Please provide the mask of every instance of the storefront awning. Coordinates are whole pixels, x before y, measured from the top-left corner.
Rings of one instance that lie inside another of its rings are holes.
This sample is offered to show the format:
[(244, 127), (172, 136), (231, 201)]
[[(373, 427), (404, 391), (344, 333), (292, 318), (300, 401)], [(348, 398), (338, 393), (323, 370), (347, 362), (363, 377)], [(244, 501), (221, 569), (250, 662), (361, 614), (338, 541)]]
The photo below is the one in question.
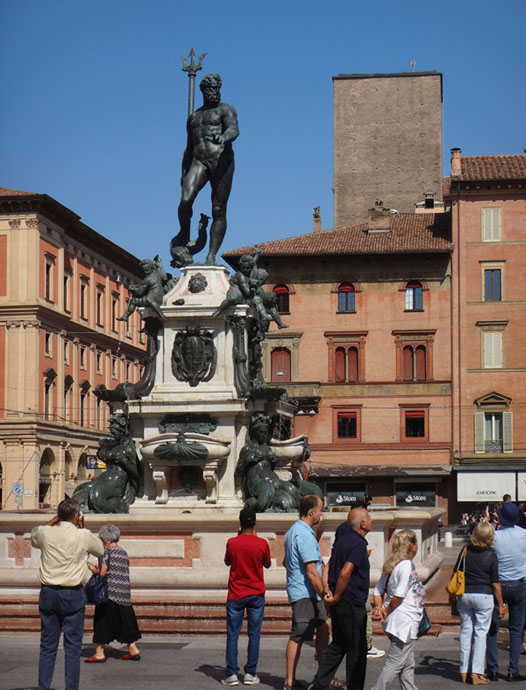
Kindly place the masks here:
[(418, 478), (448, 476), (451, 472), (451, 467), (447, 465), (407, 466), (377, 465), (316, 465), (313, 463), (309, 463), (309, 476), (316, 478), (345, 478), (349, 479), (363, 477), (387, 476), (392, 477), (420, 477)]

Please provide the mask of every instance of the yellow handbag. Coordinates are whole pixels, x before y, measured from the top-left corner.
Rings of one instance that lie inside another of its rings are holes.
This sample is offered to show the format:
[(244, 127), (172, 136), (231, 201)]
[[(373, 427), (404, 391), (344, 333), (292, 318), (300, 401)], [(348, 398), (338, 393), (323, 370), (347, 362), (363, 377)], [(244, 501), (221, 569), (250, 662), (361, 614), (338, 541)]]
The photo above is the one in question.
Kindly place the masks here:
[(467, 549), (466, 545), (461, 552), (458, 559), (451, 578), (449, 582), (446, 586), (446, 591), (453, 595), (459, 596), (465, 593), (465, 561)]

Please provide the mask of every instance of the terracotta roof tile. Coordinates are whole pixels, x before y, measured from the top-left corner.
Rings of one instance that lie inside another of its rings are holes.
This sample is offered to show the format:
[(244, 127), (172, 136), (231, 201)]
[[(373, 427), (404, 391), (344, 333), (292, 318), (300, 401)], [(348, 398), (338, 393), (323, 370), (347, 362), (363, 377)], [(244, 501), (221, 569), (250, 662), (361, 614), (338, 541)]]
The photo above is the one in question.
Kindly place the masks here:
[(509, 155), (467, 156), (461, 156), (462, 180), (487, 180), (510, 179), (519, 179), (526, 178), (526, 154), (511, 154)]
[[(307, 255), (386, 254), (432, 252), (451, 252), (451, 242), (450, 213), (441, 214), (400, 214), (389, 218), (391, 232), (368, 234), (368, 223), (360, 223), (347, 227), (311, 233), (294, 237), (257, 244), (264, 255)], [(254, 245), (224, 252), (225, 259), (236, 257), (246, 253), (251, 253)]]
[(35, 193), (25, 191), (10, 189), (11, 188), (0, 187), (0, 196), (21, 196), (32, 195)]

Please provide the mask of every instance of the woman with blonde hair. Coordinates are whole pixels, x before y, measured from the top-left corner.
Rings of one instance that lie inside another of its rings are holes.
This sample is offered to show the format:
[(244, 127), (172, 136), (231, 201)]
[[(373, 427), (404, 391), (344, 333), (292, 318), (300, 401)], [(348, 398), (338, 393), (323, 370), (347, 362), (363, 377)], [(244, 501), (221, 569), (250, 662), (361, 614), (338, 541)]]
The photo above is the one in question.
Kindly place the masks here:
[(374, 604), (373, 618), (382, 621), (384, 629), (391, 643), (386, 658), (383, 668), (372, 690), (384, 690), (394, 678), (399, 677), (401, 687), (405, 690), (416, 690), (414, 679), (415, 660), (414, 655), (414, 642), (418, 635), (418, 629), (423, 613), (425, 597), (425, 590), (417, 573), (413, 561), (418, 549), (416, 533), (411, 530), (401, 530), (395, 534), (391, 554), (383, 565), (382, 575), (374, 590)]
[(484, 673), (487, 637), (491, 622), (495, 598), (499, 606), (499, 618), (503, 617), (505, 610), (501, 588), (498, 577), (498, 563), (496, 554), (491, 548), (494, 536), (494, 528), (487, 522), (480, 522), (475, 528), (471, 536), (471, 544), (466, 547), (465, 564), (465, 593), (457, 598), (457, 607), (461, 620), (460, 643), (460, 675), (462, 683), (468, 682), (470, 673), (472, 684), (477, 685), (490, 683)]

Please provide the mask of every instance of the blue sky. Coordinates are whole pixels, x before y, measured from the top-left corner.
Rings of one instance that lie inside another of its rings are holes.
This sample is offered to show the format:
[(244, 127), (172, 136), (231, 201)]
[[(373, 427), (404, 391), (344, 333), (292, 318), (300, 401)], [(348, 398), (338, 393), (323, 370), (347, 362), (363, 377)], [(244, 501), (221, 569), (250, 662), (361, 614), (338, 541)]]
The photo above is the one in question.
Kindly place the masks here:
[[(86, 224), (142, 258), (160, 254), (168, 266), (170, 238), (178, 231), (177, 214), (181, 157), (184, 150), (188, 79), (181, 69), (181, 55), (187, 55), (192, 44), (198, 53), (207, 52), (202, 73), (219, 72), (223, 78), (223, 99), (237, 107), (241, 134), (235, 144), (236, 172), (229, 206), (227, 235), (222, 250), (312, 231), (312, 207), (320, 204), (324, 229), (332, 227), (332, 76), (340, 73), (409, 72), (414, 59), (417, 71), (438, 70), (444, 74), (443, 134), (445, 175), (449, 172), (449, 148), (459, 145), (465, 155), (521, 153), (526, 145), (525, 118), (526, 108), (524, 30), (526, 23), (525, 0), (385, 1), (326, 0), (222, 0), (2, 0), (0, 7), (0, 57), (3, 103), (0, 115), (0, 185), (48, 194), (76, 212)], [(193, 209), (209, 213), (209, 188), (203, 190)], [(202, 102), (196, 89), (196, 107)]]

